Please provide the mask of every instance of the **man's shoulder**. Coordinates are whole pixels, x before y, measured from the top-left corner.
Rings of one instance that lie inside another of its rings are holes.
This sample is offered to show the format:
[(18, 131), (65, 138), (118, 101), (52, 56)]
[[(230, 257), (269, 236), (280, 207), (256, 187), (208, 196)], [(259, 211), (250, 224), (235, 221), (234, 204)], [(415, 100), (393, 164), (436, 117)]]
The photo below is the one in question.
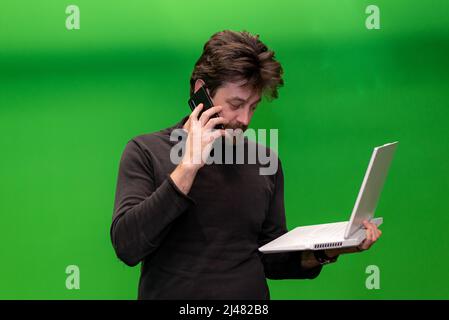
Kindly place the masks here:
[(158, 131), (151, 132), (138, 135), (132, 138), (129, 142), (136, 144), (142, 148), (149, 149), (157, 149), (163, 147), (170, 147), (174, 143), (170, 141), (170, 136), (173, 131), (174, 130), (180, 127), (181, 121), (169, 127), (167, 127)]
[(134, 137), (129, 142), (133, 142), (139, 145), (146, 146), (158, 145), (162, 142), (165, 142), (169, 140), (169, 136), (170, 134), (168, 130), (168, 128), (157, 131), (141, 134)]

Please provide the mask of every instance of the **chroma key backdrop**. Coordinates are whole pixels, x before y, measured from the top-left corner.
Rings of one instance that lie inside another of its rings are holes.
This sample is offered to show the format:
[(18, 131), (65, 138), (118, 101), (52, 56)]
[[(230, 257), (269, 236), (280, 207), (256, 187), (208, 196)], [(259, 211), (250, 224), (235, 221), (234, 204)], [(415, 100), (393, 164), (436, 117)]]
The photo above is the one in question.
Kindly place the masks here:
[(274, 102), (262, 101), (249, 128), (276, 128), (279, 133), (279, 153), (285, 174), (285, 203), (288, 228), (344, 220), (349, 217), (373, 148), (388, 142), (400, 141), (375, 214), (384, 218), (383, 235), (371, 249), (362, 253), (341, 256), (338, 262), (324, 267), (322, 272), (315, 280), (268, 280), (272, 299), (449, 299), (448, 227), (449, 223), (449, 2), (444, 0), (412, 1), (363, 0), (245, 1), (158, 1), (130, 0), (125, 2), (74, 0), (69, 2), (44, 0), (29, 2), (4, 0), (0, 12), (0, 299), (136, 299), (140, 267), (128, 267), (116, 257), (109, 235), (119, 161), (126, 143), (133, 137), (172, 126), (188, 113), (189, 78), (204, 44), (214, 32), (227, 29), (253, 32), (275, 52), (285, 71), (285, 84)]

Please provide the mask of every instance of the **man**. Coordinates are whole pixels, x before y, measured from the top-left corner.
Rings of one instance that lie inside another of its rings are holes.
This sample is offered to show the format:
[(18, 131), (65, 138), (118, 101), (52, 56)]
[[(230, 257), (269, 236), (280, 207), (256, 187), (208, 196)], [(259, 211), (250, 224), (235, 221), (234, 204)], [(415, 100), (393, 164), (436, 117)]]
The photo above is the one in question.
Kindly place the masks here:
[[(227, 164), (205, 164), (205, 158), (198, 155), (211, 150), (213, 143), (226, 134), (224, 130), (213, 130), (220, 123), (226, 128), (246, 130), (261, 98), (276, 99), (278, 87), (283, 85), (281, 66), (273, 54), (257, 37), (246, 32), (223, 31), (214, 34), (204, 47), (203, 53), (195, 65), (190, 82), (192, 94), (202, 86), (206, 86), (215, 106), (201, 114), (202, 104), (174, 126), (155, 133), (140, 136), (131, 140), (125, 148), (120, 165), (111, 233), (112, 243), (119, 258), (131, 267), (142, 262), (138, 299), (270, 299), (266, 279), (313, 279), (319, 275), (323, 264), (336, 261), (339, 254), (366, 250), (377, 240), (381, 233), (374, 224), (365, 222), (367, 238), (358, 248), (326, 250), (318, 253), (309, 251), (268, 254), (259, 253), (258, 248), (287, 232), (285, 219), (283, 170), (280, 162), (275, 175), (260, 175), (261, 163)], [(180, 163), (174, 163), (169, 155), (176, 142), (169, 138), (174, 129), (183, 129), (186, 135), (185, 148)], [(245, 146), (253, 143), (245, 139)]]

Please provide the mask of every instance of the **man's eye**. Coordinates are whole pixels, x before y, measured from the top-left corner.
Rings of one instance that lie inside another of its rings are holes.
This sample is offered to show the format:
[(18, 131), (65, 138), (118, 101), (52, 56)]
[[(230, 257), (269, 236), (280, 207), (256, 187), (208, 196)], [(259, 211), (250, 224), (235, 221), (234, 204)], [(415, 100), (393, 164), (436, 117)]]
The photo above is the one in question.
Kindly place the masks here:
[(240, 105), (236, 105), (231, 103), (230, 105), (233, 109), (237, 109), (241, 106)]

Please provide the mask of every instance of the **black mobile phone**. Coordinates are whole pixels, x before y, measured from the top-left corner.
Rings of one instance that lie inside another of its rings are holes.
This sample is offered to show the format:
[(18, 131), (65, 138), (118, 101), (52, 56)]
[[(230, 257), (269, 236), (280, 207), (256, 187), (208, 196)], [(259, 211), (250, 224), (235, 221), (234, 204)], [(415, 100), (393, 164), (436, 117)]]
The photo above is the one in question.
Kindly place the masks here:
[[(189, 106), (192, 111), (200, 104), (203, 103), (203, 108), (198, 116), (198, 119), (202, 113), (203, 112), (214, 106), (212, 100), (205, 87), (206, 86), (202, 86), (198, 91), (194, 93), (188, 101)], [(215, 129), (224, 129), (224, 125), (220, 124), (215, 127)], [(218, 114), (216, 114), (211, 117), (218, 117)]]

